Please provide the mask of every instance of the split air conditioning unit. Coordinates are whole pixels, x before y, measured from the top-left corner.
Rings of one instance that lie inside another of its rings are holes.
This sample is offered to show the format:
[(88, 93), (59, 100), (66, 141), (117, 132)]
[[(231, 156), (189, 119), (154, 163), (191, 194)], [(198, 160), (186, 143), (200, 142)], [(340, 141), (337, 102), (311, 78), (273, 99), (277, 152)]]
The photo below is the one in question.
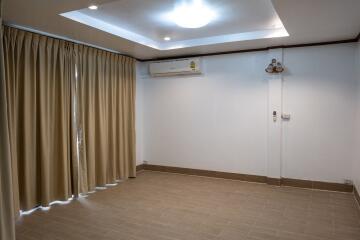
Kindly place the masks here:
[(154, 77), (167, 76), (185, 75), (196, 74), (201, 74), (201, 65), (200, 58), (189, 58), (187, 59), (183, 59), (171, 60), (167, 61), (153, 62), (149, 64), (149, 69), (150, 75)]

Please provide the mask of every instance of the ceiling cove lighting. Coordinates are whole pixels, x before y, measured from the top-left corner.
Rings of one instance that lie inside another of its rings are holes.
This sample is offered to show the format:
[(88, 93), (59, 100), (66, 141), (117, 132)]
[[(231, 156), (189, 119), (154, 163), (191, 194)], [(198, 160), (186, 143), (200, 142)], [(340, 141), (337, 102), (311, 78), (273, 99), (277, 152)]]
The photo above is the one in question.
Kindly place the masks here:
[(91, 10), (97, 10), (98, 8), (98, 6), (96, 5), (90, 5), (88, 8)]
[(183, 1), (176, 6), (173, 12), (170, 13), (170, 17), (179, 27), (186, 28), (200, 28), (205, 26), (215, 19), (216, 15), (214, 11), (204, 4), (202, 0), (190, 0), (188, 1)]

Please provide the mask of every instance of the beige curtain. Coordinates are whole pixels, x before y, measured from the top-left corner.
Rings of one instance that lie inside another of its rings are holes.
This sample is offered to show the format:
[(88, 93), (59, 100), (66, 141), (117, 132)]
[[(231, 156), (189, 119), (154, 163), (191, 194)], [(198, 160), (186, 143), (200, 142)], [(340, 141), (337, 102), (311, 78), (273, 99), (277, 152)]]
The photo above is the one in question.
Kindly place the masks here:
[(135, 121), (134, 117), (135, 107), (135, 60), (121, 55), (85, 46), (79, 46), (78, 53), (78, 74), (77, 89), (78, 123), (80, 146), (80, 157), (79, 161), (80, 165), (80, 192), (92, 191), (97, 186), (103, 186), (109, 183), (113, 183), (117, 180), (135, 176), (136, 172), (135, 157)]
[[(5, 56), (5, 80), (1, 78), (5, 85), (6, 101), (8, 118), (9, 140), (3, 140), (11, 145), (6, 157), (11, 157), (11, 168), (15, 211), (28, 210), (38, 206), (48, 206), (52, 201), (69, 199), (73, 195), (93, 191), (95, 187), (113, 183), (117, 180), (136, 176), (135, 157), (135, 60), (121, 55), (52, 38), (9, 27), (4, 27), (3, 45)], [(7, 111), (2, 106), (0, 110)]]
[(4, 44), (8, 110), (9, 116), (10, 141), (12, 156), (14, 190), (15, 188), (15, 201), (16, 209), (28, 210), (40, 205), (47, 206), (54, 200), (68, 200), (73, 194), (72, 177), (72, 138), (71, 123), (72, 119), (71, 90), (71, 84), (75, 75), (73, 44), (68, 42), (4, 26)]
[[(0, 29), (0, 240), (15, 240), (15, 217), (13, 203), (13, 190), (11, 174), (11, 155), (9, 139), (9, 134), (6, 98), (6, 86), (5, 75), (3, 47), (2, 29)], [(0, 0), (0, 26), (2, 26), (2, 1)]]

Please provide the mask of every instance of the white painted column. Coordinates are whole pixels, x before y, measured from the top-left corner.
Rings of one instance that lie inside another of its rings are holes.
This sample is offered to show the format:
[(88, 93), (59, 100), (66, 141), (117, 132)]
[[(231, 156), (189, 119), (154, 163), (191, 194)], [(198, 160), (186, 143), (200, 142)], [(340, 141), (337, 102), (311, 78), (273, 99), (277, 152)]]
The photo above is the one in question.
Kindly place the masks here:
[[(282, 148), (282, 121), (281, 117), (282, 111), (282, 89), (283, 81), (282, 74), (271, 74), (267, 74), (269, 87), (268, 92), (268, 172), (267, 176), (271, 178), (275, 178), (280, 179), (282, 175), (282, 162), (281, 158)], [(268, 55), (268, 64), (274, 58), (282, 63), (283, 63), (283, 49), (281, 48), (269, 50)], [(273, 119), (273, 114), (274, 110), (276, 113), (276, 120)]]

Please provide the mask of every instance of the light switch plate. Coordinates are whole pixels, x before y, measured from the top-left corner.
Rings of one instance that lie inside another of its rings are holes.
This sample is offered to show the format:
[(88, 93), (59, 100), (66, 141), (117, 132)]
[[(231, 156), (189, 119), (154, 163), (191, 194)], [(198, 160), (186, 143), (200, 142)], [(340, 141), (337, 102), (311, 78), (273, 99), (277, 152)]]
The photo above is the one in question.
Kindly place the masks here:
[(282, 116), (281, 116), (283, 120), (290, 120), (291, 116), (292, 115), (283, 113)]

